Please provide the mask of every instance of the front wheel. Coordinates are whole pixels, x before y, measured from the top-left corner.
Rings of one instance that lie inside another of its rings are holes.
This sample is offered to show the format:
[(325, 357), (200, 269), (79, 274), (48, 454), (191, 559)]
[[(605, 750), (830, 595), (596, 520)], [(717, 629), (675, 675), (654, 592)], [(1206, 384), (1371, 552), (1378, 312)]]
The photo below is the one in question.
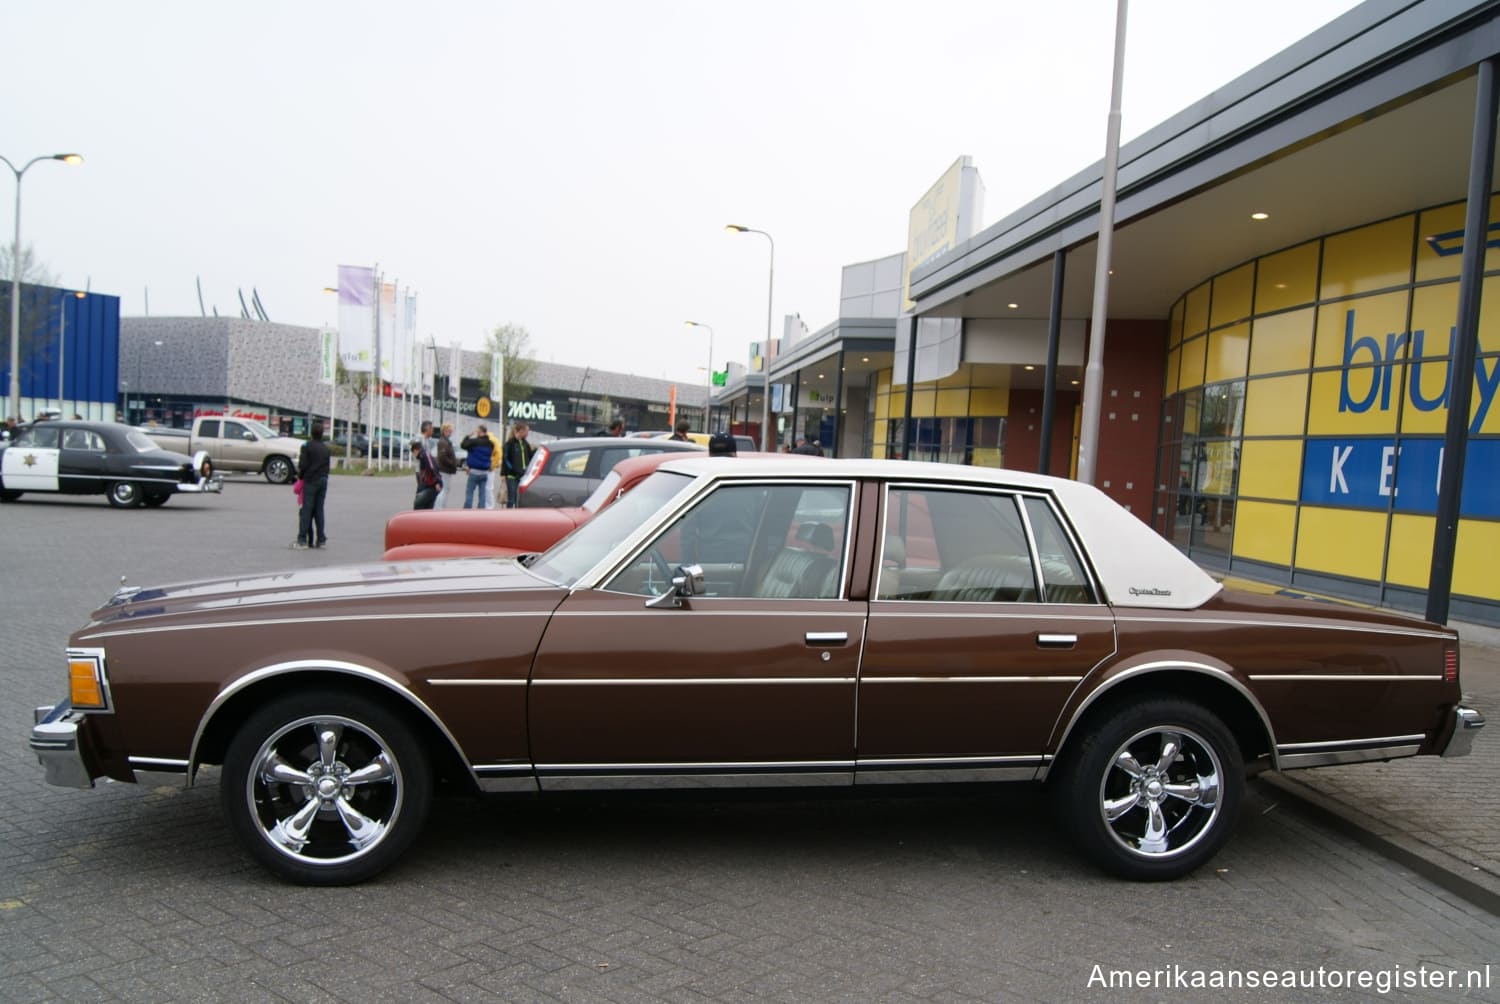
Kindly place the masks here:
[(11, 502), (20, 498), (23, 493), (16, 490), (0, 490), (0, 502)]
[(237, 838), (253, 857), (283, 878), (303, 885), (340, 885), (360, 882), (391, 866), (422, 828), (431, 802), (432, 776), (427, 750), (404, 720), (381, 704), (357, 694), (324, 690), (287, 694), (251, 715), (227, 748), (220, 790), (225, 810)]
[(107, 497), (110, 504), (117, 508), (133, 508), (142, 504), (144, 494), (140, 485), (130, 481), (118, 481), (110, 483), (107, 487)]
[(1234, 825), (1245, 784), (1240, 750), (1232, 734), (1216, 715), (1192, 702), (1166, 698), (1149, 698), (1095, 717), (1077, 748), (1068, 754), (1060, 791), (1066, 818), (1082, 849), (1106, 869), (1130, 880), (1168, 880), (1188, 874), (1210, 859), (1226, 841)]
[(274, 484), (289, 484), (294, 478), (292, 461), (284, 457), (274, 456), (266, 460), (263, 469), (263, 473), (267, 481)]
[(171, 492), (155, 492), (144, 495), (143, 504), (147, 507), (159, 507), (165, 504), (171, 497)]

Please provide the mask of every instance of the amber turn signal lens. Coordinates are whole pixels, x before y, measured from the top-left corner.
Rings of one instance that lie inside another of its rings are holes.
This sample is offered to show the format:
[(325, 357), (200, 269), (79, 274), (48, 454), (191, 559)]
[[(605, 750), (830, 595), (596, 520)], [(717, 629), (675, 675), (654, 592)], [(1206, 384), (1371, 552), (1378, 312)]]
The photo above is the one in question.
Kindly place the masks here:
[(90, 659), (72, 659), (69, 663), (69, 685), (70, 701), (73, 707), (81, 709), (90, 708), (100, 709), (105, 707), (105, 703), (102, 685), (97, 673), (97, 663)]

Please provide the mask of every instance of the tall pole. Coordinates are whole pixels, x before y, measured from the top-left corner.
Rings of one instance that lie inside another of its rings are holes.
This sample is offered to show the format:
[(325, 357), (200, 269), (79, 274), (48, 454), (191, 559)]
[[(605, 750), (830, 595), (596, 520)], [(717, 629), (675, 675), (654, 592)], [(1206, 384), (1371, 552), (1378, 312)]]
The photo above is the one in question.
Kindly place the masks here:
[(714, 329), (707, 324), (690, 320), (685, 322), (687, 326), (705, 328), (709, 334), (708, 372), (704, 410), (704, 434), (711, 434), (711, 403), (713, 383), (713, 353)]
[(768, 232), (740, 225), (731, 224), (726, 227), (729, 232), (746, 233), (756, 233), (766, 237), (769, 245), (768, 289), (766, 335), (766, 340), (762, 348), (763, 393), (761, 439), (761, 451), (770, 453), (770, 401), (769, 356), (772, 332), (772, 309), (774, 294), (774, 240)]
[(64, 392), (66, 308), (67, 292), (60, 292), (59, 302), (60, 306), (59, 317), (58, 392), (58, 411), (66, 412), (63, 402)]
[(0, 156), (0, 160), (13, 172), (15, 180), (14, 236), (12, 250), (9, 405), (9, 415), (20, 421), (19, 340), (21, 258), (20, 253), (21, 215), (21, 182), (26, 171), (35, 164), (44, 160), (56, 160), (71, 164), (82, 163), (83, 158), (74, 152), (35, 156), (18, 170), (8, 158)]
[(1077, 477), (1079, 481), (1090, 484), (1095, 482), (1100, 420), (1109, 274), (1114, 217), (1121, 111), (1121, 96), (1126, 36), (1127, 0), (1118, 0), (1111, 101), (1107, 127), (1106, 151), (1103, 168), (1100, 219), (1091, 328), (1089, 334), (1089, 348), (1085, 372)]

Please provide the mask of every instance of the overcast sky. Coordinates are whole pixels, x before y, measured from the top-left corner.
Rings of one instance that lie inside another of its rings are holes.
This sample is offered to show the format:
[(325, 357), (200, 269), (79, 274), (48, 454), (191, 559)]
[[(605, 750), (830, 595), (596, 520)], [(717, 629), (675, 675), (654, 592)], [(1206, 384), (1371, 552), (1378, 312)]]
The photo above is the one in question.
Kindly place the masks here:
[[(730, 221), (769, 231), (776, 241), (774, 314), (798, 313), (814, 331), (836, 318), (841, 266), (905, 250), (908, 209), (959, 155), (970, 155), (987, 188), (982, 222), (989, 225), (1103, 156), (1116, 5), (1108, 0), (924, 0), (546, 3), (68, 2), (12, 0), (3, 17), (9, 97), (0, 110), (0, 152), (18, 165), (38, 154), (80, 151), (83, 167), (41, 162), (24, 176), (22, 238), (63, 285), (119, 295), (123, 314), (198, 315), (197, 277), (210, 312), (238, 316), (238, 289), (256, 289), (273, 321), (310, 325), (336, 321), (335, 299), (321, 294), (341, 263), (373, 265), (417, 292), (420, 336), (478, 347), (485, 331), (508, 321), (526, 326), (538, 359), (702, 383), (709, 338), (686, 318), (713, 326), (716, 369), (765, 335), (768, 245), (760, 236), (726, 234)], [(1344, 0), (1139, 0), (1130, 7), (1122, 121), (1127, 141), (1353, 7)], [(4, 241), (12, 236), (12, 188), (0, 196)]]

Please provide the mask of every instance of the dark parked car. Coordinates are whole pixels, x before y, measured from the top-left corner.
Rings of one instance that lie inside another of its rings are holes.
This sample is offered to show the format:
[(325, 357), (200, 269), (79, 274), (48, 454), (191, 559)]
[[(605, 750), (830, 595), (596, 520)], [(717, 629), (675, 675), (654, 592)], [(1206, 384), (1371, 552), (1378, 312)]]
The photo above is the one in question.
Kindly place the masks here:
[(1248, 772), (1468, 751), (1483, 717), (1462, 705), (1454, 631), (1393, 613), (1227, 591), (1130, 513), (1087, 484), (1008, 471), (894, 461), (674, 458), (534, 560), (480, 558), (310, 569), (118, 592), (67, 644), (68, 698), (37, 710), (30, 741), (53, 784), (88, 787), (98, 778), (191, 785), (203, 764), (218, 764), (225, 817), (250, 854), (284, 878), (319, 885), (359, 881), (392, 864), (420, 832), (437, 782), (495, 793), (621, 788), (817, 786), (990, 781), (1042, 782), (1055, 789), (1081, 847), (1110, 870), (1143, 880), (1177, 877), (1207, 861), (1231, 834)]
[(220, 492), (222, 485), (206, 452), (200, 451), (193, 457), (163, 450), (142, 431), (113, 423), (51, 420), (25, 427), (14, 441), (0, 444), (0, 501), (11, 502), (28, 492), (49, 492), (69, 494), (103, 494), (114, 507), (161, 506), (176, 493)]
[[(387, 459), (406, 455), (406, 445), (401, 442), (399, 437), (389, 433), (382, 433), (376, 438), (374, 456)], [(370, 457), (371, 441), (369, 436), (361, 432), (354, 432), (352, 439), (352, 458)], [(329, 438), (330, 449), (335, 457), (343, 457), (351, 448), (350, 436), (346, 433), (339, 433)]]
[(661, 452), (703, 452), (705, 447), (690, 442), (606, 436), (556, 439), (539, 446), (519, 482), (519, 507), (548, 506), (581, 506), (616, 463), (626, 458)]

